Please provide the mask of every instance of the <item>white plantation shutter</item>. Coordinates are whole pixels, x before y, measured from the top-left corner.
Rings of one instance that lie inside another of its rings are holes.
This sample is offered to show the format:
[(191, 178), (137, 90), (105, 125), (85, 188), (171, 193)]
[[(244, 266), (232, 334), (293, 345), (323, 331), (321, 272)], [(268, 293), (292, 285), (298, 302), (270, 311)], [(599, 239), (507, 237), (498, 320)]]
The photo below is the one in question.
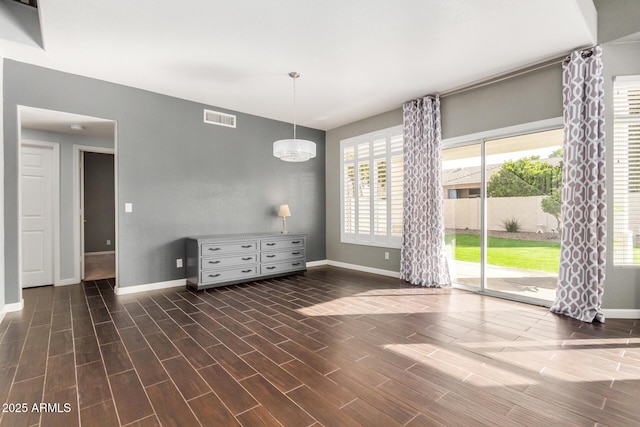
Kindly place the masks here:
[(356, 231), (356, 201), (355, 164), (355, 147), (349, 147), (343, 151), (342, 156), (343, 164), (342, 168), (343, 184), (342, 196), (343, 218), (343, 233), (354, 236)]
[(399, 247), (402, 233), (403, 147), (402, 125), (393, 128), (356, 137), (341, 141), (341, 242), (391, 247)]
[(614, 100), (613, 104), (614, 124), (613, 168), (614, 208), (614, 248), (613, 259), (614, 265), (640, 265), (640, 208), (640, 76), (623, 76), (615, 78), (614, 85)]
[(357, 180), (358, 184), (357, 201), (358, 210), (357, 211), (357, 234), (360, 236), (366, 236), (370, 234), (371, 226), (371, 181), (370, 165), (371, 161), (370, 156), (370, 149), (369, 144), (364, 143), (357, 146), (357, 163), (358, 167)]
[(374, 186), (373, 193), (372, 205), (373, 237), (374, 241), (385, 243), (387, 238), (388, 222), (388, 194), (387, 189), (388, 185), (387, 178), (387, 148), (386, 139), (379, 139), (373, 142), (373, 182)]
[(388, 170), (389, 176), (389, 216), (390, 238), (392, 243), (400, 245), (401, 241), (403, 226), (403, 182), (404, 178), (403, 135), (398, 135), (391, 138), (390, 142), (389, 159), (389, 166)]

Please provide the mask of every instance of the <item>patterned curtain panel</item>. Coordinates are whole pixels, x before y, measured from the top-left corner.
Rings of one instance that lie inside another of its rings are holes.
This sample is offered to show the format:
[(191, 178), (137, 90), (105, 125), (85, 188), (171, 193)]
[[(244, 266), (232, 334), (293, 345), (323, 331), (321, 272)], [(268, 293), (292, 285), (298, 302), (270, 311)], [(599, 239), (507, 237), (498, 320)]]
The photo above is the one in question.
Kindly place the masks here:
[(605, 149), (604, 118), (603, 69), (600, 46), (591, 50), (573, 52), (564, 64), (563, 69), (564, 134), (563, 157), (562, 229), (560, 263), (556, 300), (550, 311), (568, 316), (590, 323), (594, 321), (604, 322), (601, 305), (605, 275), (606, 223)]
[(438, 94), (406, 103), (403, 107), (404, 135), (404, 166), (403, 231), (401, 253), (400, 278), (412, 284), (430, 287), (450, 286), (450, 279), (444, 244), (445, 230), (444, 225), (441, 150), (440, 105)]

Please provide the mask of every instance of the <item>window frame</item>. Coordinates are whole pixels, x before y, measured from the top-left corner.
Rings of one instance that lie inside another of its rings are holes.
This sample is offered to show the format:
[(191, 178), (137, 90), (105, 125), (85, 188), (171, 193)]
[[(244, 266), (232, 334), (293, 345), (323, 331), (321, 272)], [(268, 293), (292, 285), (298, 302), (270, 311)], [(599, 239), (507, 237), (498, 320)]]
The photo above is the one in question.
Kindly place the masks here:
[[(613, 100), (612, 155), (611, 172), (606, 174), (612, 177), (612, 194), (610, 199), (612, 204), (611, 214), (613, 235), (612, 240), (611, 261), (614, 268), (640, 268), (640, 262), (634, 262), (633, 246), (636, 237), (631, 229), (627, 230), (631, 235), (631, 247), (630, 262), (624, 261), (625, 255), (616, 254), (617, 245), (616, 240), (620, 234), (624, 232), (624, 223), (635, 217), (634, 215), (640, 215), (640, 201), (637, 209), (629, 205), (629, 200), (620, 200), (620, 198), (628, 198), (630, 194), (635, 193), (640, 197), (640, 191), (631, 191), (628, 187), (637, 183), (630, 184), (630, 171), (633, 166), (640, 166), (640, 160), (636, 159), (639, 152), (637, 147), (629, 148), (629, 126), (640, 126), (640, 114), (629, 114), (629, 108), (631, 104), (626, 95), (619, 92), (631, 89), (640, 91), (640, 75), (630, 75), (628, 76), (615, 76), (613, 83)], [(621, 218), (619, 205), (623, 205), (624, 211)], [(628, 161), (632, 156), (636, 162)], [(633, 178), (638, 179), (636, 170)], [(626, 188), (626, 193), (621, 193)], [(638, 105), (634, 103), (634, 108)]]
[[(392, 127), (345, 139), (340, 141), (340, 239), (341, 243), (390, 248), (401, 248), (402, 231), (397, 237), (392, 234), (392, 214), (395, 200), (392, 196), (392, 187), (394, 180), (391, 173), (392, 165), (391, 157), (397, 157), (397, 150), (393, 156), (390, 143), (398, 137), (403, 138), (403, 125), (397, 125)], [(358, 233), (360, 215), (359, 196), (356, 190), (358, 186), (358, 174), (360, 158), (358, 154), (359, 145), (368, 144), (368, 155), (363, 161), (369, 163), (368, 207), (369, 233)], [(375, 193), (380, 190), (376, 185), (372, 185), (373, 181), (377, 179), (377, 171), (374, 163), (382, 159), (386, 161), (385, 175), (386, 199), (387, 203), (385, 216), (386, 226), (386, 236), (377, 235), (374, 230), (376, 222), (374, 207), (376, 198)], [(346, 218), (345, 213), (345, 171), (348, 164), (354, 164), (354, 193), (353, 234), (345, 231)], [(374, 153), (374, 143), (380, 143), (384, 138), (385, 142), (384, 154)], [(352, 162), (345, 160), (345, 150), (353, 147), (354, 158)], [(401, 157), (404, 164), (404, 148)], [(404, 182), (403, 173), (399, 182)], [(402, 207), (402, 194), (399, 201)]]

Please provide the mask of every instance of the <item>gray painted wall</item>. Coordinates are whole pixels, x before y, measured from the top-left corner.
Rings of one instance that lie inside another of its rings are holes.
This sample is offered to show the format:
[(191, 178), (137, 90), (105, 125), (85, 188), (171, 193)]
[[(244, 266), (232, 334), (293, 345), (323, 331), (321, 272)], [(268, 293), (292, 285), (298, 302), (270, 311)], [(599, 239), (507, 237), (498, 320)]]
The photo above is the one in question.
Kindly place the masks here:
[[(5, 306), (5, 279), (4, 256), (5, 240), (4, 235), (5, 233), (4, 226), (0, 226), (0, 311), (1, 313)], [(0, 144), (4, 145), (4, 101), (4, 56), (1, 46), (0, 48)], [(0, 185), (0, 224), (4, 224), (4, 189), (2, 185)], [(3, 176), (4, 166), (4, 161), (0, 160), (0, 176)], [(4, 155), (0, 151), (0, 159), (4, 159)]]
[[(17, 145), (16, 112), (18, 104), (117, 120), (116, 164), (118, 187), (118, 286), (123, 287), (182, 279), (185, 274), (183, 268), (176, 268), (176, 259), (184, 257), (184, 237), (192, 235), (270, 231), (279, 232), (281, 224), (275, 210), (281, 203), (289, 203), (293, 216), (287, 220), (291, 232), (308, 233), (308, 257), (309, 261), (325, 259), (325, 132), (299, 126), (298, 136), (317, 143), (317, 157), (305, 163), (285, 163), (272, 156), (272, 141), (290, 137), (291, 124), (221, 109), (154, 93), (4, 59), (4, 82), (5, 248), (6, 303), (19, 301), (17, 249)], [(201, 119), (204, 107), (237, 114), (238, 129), (233, 129), (204, 124)], [(133, 213), (124, 213), (124, 203), (133, 203)]]
[(84, 156), (84, 249), (84, 253), (111, 251), (115, 251), (115, 216), (114, 155), (109, 154), (86, 152)]
[(593, 0), (598, 13), (598, 43), (601, 44), (616, 40), (640, 32), (640, 6), (638, 0)]
[(73, 145), (80, 145), (113, 148), (114, 142), (113, 138), (90, 137), (56, 132), (52, 132), (22, 128), (21, 133), (23, 140), (29, 140), (42, 141), (60, 144), (60, 210), (59, 214), (60, 222), (60, 245), (58, 249), (60, 256), (60, 279), (62, 280), (74, 278), (74, 228), (73, 195), (75, 190), (73, 186)]
[(444, 139), (459, 136), (547, 119), (563, 116), (562, 105), (562, 69), (560, 63), (497, 83), (442, 98), (441, 103), (442, 134)]
[[(445, 97), (441, 99), (441, 110), (443, 138), (447, 138), (500, 128), (562, 116), (562, 77), (560, 63), (552, 66), (518, 77), (495, 84)], [(340, 159), (339, 146), (341, 140), (374, 131), (402, 124), (402, 108), (398, 109), (331, 130), (327, 132), (327, 155), (326, 166), (327, 188), (327, 258), (336, 261), (399, 272), (400, 251), (395, 249), (340, 243)], [(384, 259), (384, 252), (389, 252), (390, 260)]]

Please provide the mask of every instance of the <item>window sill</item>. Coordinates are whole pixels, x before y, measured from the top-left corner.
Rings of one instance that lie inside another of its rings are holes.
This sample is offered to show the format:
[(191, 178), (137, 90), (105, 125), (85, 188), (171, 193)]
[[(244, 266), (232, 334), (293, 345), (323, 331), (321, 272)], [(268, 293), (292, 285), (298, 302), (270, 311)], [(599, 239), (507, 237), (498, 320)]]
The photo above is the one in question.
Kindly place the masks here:
[(347, 240), (341, 239), (340, 243), (345, 244), (364, 246), (378, 247), (392, 249), (400, 249), (401, 245), (399, 244), (379, 242), (369, 242), (357, 241)]

